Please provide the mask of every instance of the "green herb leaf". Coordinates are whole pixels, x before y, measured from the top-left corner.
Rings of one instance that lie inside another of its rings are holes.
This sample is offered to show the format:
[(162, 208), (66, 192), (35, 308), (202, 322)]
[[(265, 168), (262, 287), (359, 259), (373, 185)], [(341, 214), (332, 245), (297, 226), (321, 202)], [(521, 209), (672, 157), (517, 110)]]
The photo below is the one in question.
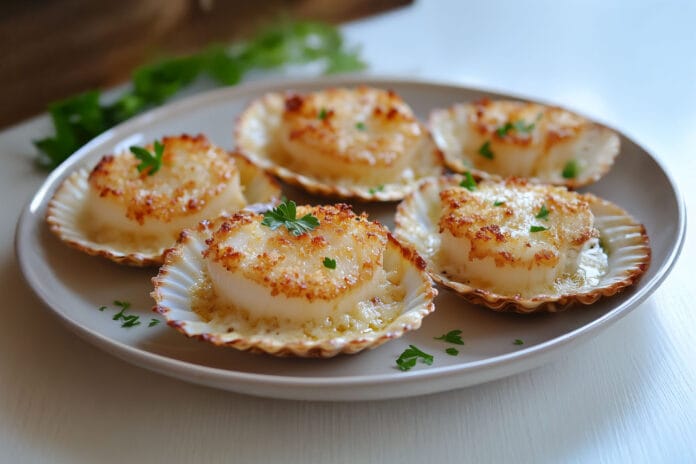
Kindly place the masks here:
[(472, 191), (476, 190), (476, 185), (477, 185), (473, 177), (470, 172), (465, 172), (464, 175), (465, 179), (461, 181), (459, 185), (462, 187), (466, 188), (467, 190)]
[(420, 359), (424, 363), (428, 365), (432, 365), (434, 358), (433, 356), (422, 351), (413, 345), (409, 345), (409, 346), (400, 356), (396, 361), (398, 368), (403, 371), (407, 371), (416, 365), (417, 360)]
[(335, 269), (336, 267), (336, 260), (328, 257), (325, 257), (323, 261), (323, 265), (327, 268), (331, 269)]
[(538, 219), (541, 219), (548, 220), (549, 211), (548, 210), (545, 205), (542, 205), (542, 206), (539, 212), (535, 217)]
[(530, 232), (534, 233), (544, 231), (549, 229), (543, 226), (534, 226), (534, 225), (530, 227)]
[(293, 236), (299, 236), (314, 229), (319, 226), (319, 220), (311, 214), (308, 214), (299, 219), (296, 218), (296, 203), (291, 200), (285, 200), (275, 208), (265, 213), (262, 221), (262, 225), (269, 227), (274, 230), (284, 225)]
[(371, 194), (371, 195), (384, 190), (384, 185), (379, 185), (379, 186), (372, 188), (368, 189), (368, 193)]
[(531, 132), (534, 128), (535, 126), (535, 122), (530, 123), (528, 124), (523, 120), (519, 120), (514, 123), (514, 128), (518, 133), (522, 133), (526, 134)]
[(107, 309), (107, 306), (101, 306), (97, 309), (102, 312), (106, 309)]
[(144, 148), (136, 146), (131, 146), (129, 149), (140, 162), (137, 167), (139, 173), (145, 171), (149, 175), (153, 175), (161, 168), (164, 149), (164, 145), (158, 141), (154, 141), (154, 154)]
[(496, 200), (493, 204), (493, 206), (502, 206), (506, 203), (504, 201)]
[(524, 344), (523, 340), (519, 339), (515, 339), (513, 343), (515, 345), (522, 345)]
[(491, 149), (490, 146), (491, 142), (490, 141), (486, 141), (478, 150), (478, 154), (486, 158), (491, 160), (494, 159), (494, 154)]
[(122, 318), (124, 322), (121, 325), (122, 328), (127, 328), (136, 326), (142, 324), (139, 320), (139, 316), (137, 315), (129, 315)]
[(162, 321), (158, 320), (160, 319), (152, 318), (148, 325), (148, 327), (152, 327), (159, 324)]
[(325, 108), (321, 108), (319, 113), (318, 115), (318, 119), (323, 120), (325, 120), (328, 114), (326, 109)]
[(456, 329), (458, 330), (453, 330), (439, 337), (434, 337), (434, 339), (443, 341), (454, 344), (463, 345), (465, 344), (461, 337), (462, 330)]
[(450, 347), (445, 350), (445, 352), (449, 355), (453, 356), (457, 356), (459, 353), (459, 351), (455, 348)]
[(579, 170), (579, 166), (575, 160), (571, 160), (566, 163), (563, 169), (562, 176), (567, 179), (572, 179), (578, 176)]
[(366, 126), (364, 122), (359, 122), (354, 126), (359, 130), (364, 131), (366, 130)]
[(34, 142), (40, 153), (38, 163), (47, 168), (56, 167), (91, 139), (115, 125), (137, 114), (164, 102), (191, 84), (201, 75), (208, 75), (222, 85), (234, 85), (253, 69), (269, 69), (288, 64), (321, 61), (325, 64), (325, 73), (356, 71), (365, 68), (357, 49), (346, 49), (339, 30), (328, 24), (311, 21), (282, 21), (259, 31), (251, 40), (228, 47), (214, 45), (197, 54), (170, 58), (138, 68), (132, 73), (132, 88), (111, 104), (101, 104), (99, 91), (91, 91), (51, 104), (48, 109), (54, 126), (54, 135)]
[(514, 127), (512, 123), (511, 122), (507, 122), (502, 126), (498, 127), (496, 130), (496, 135), (500, 137), (500, 138), (504, 138)]

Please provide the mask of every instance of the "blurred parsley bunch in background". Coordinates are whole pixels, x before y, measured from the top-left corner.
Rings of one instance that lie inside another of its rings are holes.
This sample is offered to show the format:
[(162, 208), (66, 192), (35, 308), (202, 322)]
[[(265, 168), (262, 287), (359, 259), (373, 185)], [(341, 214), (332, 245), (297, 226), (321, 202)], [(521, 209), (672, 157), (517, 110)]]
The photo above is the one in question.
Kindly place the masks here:
[(283, 21), (262, 30), (248, 41), (231, 47), (215, 45), (197, 54), (169, 59), (135, 69), (132, 78), (132, 88), (111, 104), (102, 104), (99, 91), (91, 91), (51, 104), (48, 109), (54, 126), (55, 135), (34, 142), (39, 151), (39, 164), (52, 170), (90, 140), (115, 125), (141, 112), (161, 104), (202, 75), (207, 75), (222, 85), (236, 85), (250, 70), (278, 68), (285, 65), (324, 61), (324, 73), (357, 71), (365, 68), (365, 64), (360, 58), (357, 50), (348, 50), (339, 31), (334, 27), (325, 23), (308, 21)]

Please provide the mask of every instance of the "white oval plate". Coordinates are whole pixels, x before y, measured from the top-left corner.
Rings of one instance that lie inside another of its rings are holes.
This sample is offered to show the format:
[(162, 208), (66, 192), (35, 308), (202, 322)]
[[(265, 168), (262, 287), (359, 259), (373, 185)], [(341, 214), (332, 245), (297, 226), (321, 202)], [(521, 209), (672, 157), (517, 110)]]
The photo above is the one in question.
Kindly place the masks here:
[[(437, 311), (425, 319), (421, 329), (372, 351), (329, 359), (282, 359), (218, 348), (183, 336), (163, 324), (148, 327), (148, 322), (158, 316), (151, 312), (150, 279), (157, 269), (137, 269), (120, 266), (103, 259), (87, 256), (65, 246), (49, 232), (44, 220), (46, 205), (60, 182), (78, 166), (93, 166), (102, 155), (166, 135), (202, 132), (224, 148), (232, 148), (233, 125), (241, 110), (253, 99), (269, 91), (291, 89), (305, 91), (338, 85), (354, 86), (361, 83), (394, 89), (412, 106), (419, 117), (425, 120), (431, 109), (483, 97), (508, 98), (518, 97), (444, 84), (366, 77), (337, 78), (252, 84), (210, 92), (157, 109), (109, 130), (89, 143), (50, 175), (20, 217), (16, 235), (16, 250), (23, 274), (38, 296), (72, 331), (113, 355), (140, 366), (187, 381), (242, 393), (279, 398), (313, 400), (346, 400), (394, 398), (437, 392), (476, 384), (514, 374), (539, 365), (610, 325), (645, 300), (667, 276), (680, 250), (685, 232), (684, 204), (671, 178), (653, 157), (624, 135), (617, 163), (604, 179), (586, 189), (623, 207), (647, 227), (652, 247), (652, 265), (637, 285), (614, 298), (606, 299), (589, 307), (576, 307), (562, 313), (526, 316), (497, 313), (468, 304), (442, 288), (436, 302)], [(408, 373), (397, 370), (395, 360), (410, 343), (435, 356), (432, 367), (420, 363)], [(117, 311), (111, 302), (122, 299), (133, 304), (129, 313), (141, 315), (142, 325), (126, 329), (111, 318)], [(355, 210), (366, 210), (374, 217), (391, 227), (396, 204), (376, 205), (356, 203)], [(459, 356), (446, 355), (445, 349), (451, 346), (433, 338), (454, 329), (461, 329), (465, 345), (458, 346)], [(300, 202), (328, 202), (286, 187), (283, 191)], [(514, 345), (516, 338), (524, 341), (524, 345)], [(98, 310), (103, 304), (110, 307), (103, 311)]]

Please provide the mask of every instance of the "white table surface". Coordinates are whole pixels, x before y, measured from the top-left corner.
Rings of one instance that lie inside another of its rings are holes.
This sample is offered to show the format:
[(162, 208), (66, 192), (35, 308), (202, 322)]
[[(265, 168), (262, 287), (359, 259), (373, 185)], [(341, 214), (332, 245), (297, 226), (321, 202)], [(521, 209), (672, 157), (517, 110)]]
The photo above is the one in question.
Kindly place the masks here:
[[(696, 462), (696, 302), (694, 233), (688, 232), (682, 256), (667, 280), (644, 304), (585, 344), (539, 369), (479, 386), (424, 397), (376, 402), (336, 403), (292, 402), (244, 396), (192, 385), (129, 365), (85, 343), (55, 321), (22, 280), (13, 251), (14, 227), (21, 209), (46, 176), (31, 165), (35, 153), (30, 141), (47, 133), (49, 126), (44, 116), (0, 132), (0, 277), (4, 307), (0, 329), (0, 462), (288, 462)], [(516, 93), (573, 108), (622, 130), (657, 156), (676, 179), (690, 208), (696, 195), (696, 2), (663, 2), (466, 2), (433, 0), (345, 26), (348, 41), (361, 44), (372, 73), (431, 78)]]

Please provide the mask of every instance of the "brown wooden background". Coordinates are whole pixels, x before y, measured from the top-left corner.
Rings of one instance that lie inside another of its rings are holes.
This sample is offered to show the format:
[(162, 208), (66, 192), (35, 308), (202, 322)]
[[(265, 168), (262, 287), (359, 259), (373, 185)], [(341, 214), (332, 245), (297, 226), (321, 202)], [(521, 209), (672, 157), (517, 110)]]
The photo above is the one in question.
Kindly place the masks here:
[(90, 89), (103, 89), (126, 81), (134, 68), (159, 56), (195, 51), (212, 42), (228, 42), (249, 36), (260, 26), (280, 17), (321, 20), (336, 23), (350, 20), (408, 4), (413, 0), (192, 0), (130, 0), (110, 1), (88, 0), (66, 0), (54, 1), (27, 0), (1, 3), (0, 15), (0, 128), (46, 110), (47, 103)]

